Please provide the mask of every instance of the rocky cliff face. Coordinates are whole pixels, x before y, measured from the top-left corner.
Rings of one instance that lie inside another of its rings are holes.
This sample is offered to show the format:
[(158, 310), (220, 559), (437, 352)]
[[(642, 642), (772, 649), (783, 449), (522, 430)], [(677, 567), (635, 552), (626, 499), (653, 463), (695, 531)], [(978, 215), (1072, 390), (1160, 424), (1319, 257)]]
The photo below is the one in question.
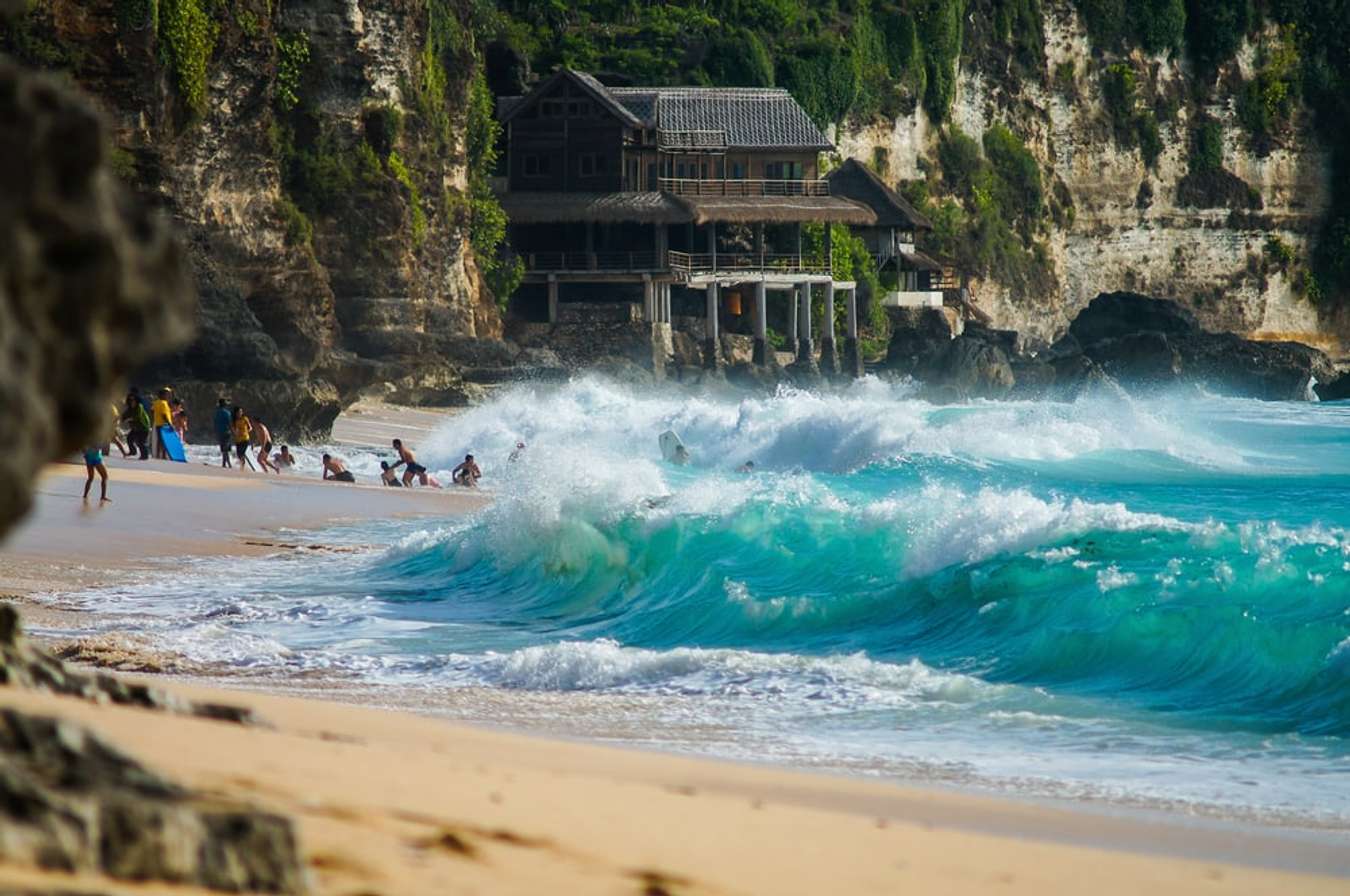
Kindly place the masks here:
[[(1237, 92), (1257, 67), (1258, 53), (1251, 41), (1210, 80), (1176, 54), (1105, 57), (1091, 46), (1084, 24), (1070, 0), (1045, 0), (1043, 8), (1044, 58), (1040, 72), (1013, 74), (1007, 54), (972, 52), (974, 18), (967, 26), (967, 51), (960, 65), (950, 121), (977, 141), (999, 122), (1021, 137), (1040, 164), (1047, 192), (1062, 188), (1073, 208), (1071, 219), (1050, 223), (1043, 239), (1054, 270), (1054, 288), (1045, 294), (1019, 296), (996, 280), (974, 278), (969, 286), (978, 305), (992, 315), (995, 324), (1051, 342), (1065, 332), (1074, 315), (1100, 293), (1126, 289), (1177, 300), (1191, 310), (1204, 327), (1261, 339), (1298, 340), (1344, 356), (1350, 343), (1350, 319), (1319, 310), (1300, 283), (1302, 263), (1330, 198), (1330, 157), (1313, 132), (1310, 112), (1297, 110), (1288, 133), (1265, 153), (1255, 152), (1238, 121)], [(843, 155), (880, 162), (890, 182), (920, 179), (937, 163), (939, 132), (921, 108), (897, 120), (840, 129), (836, 141)], [(1137, 147), (1122, 146), (1112, 133), (1111, 111), (1102, 87), (1110, 65), (1124, 63), (1138, 76), (1141, 103), (1166, 111), (1158, 119), (1161, 152), (1150, 167)], [(1223, 138), (1219, 189), (1197, 190), (1192, 179), (1195, 129), (1212, 121)], [(1280, 249), (1267, 250), (1273, 236)]]
[(209, 409), (223, 392), (271, 421), (289, 438), (325, 431), (343, 404), (369, 384), (417, 376), (434, 367), (441, 380), (465, 340), (496, 339), (502, 328), (494, 301), (481, 282), (469, 243), (464, 205), (467, 161), (461, 135), (473, 62), (452, 58), (431, 40), (431, 14), (427, 0), (395, 0), (377, 5), (345, 0), (243, 0), (227, 4), (185, 0), (38, 0), (5, 37), (6, 49), (27, 60), (65, 71), (100, 103), (114, 124), (117, 166), (126, 180), (168, 209), (184, 231), (200, 301), (198, 338), (187, 349), (151, 363), (154, 346), (144, 345), (143, 386), (176, 383), (205, 435)]

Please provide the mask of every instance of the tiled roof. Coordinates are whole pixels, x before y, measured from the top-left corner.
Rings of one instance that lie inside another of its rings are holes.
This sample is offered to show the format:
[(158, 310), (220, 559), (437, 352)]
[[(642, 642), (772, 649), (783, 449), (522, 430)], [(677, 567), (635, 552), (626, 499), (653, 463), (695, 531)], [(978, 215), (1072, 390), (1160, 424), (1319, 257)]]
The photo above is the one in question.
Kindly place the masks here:
[(787, 90), (771, 88), (713, 88), (677, 87), (673, 88), (606, 88), (615, 98), (649, 126), (668, 132), (723, 132), (728, 148), (759, 149), (780, 148), (828, 150), (833, 147)]
[(653, 128), (669, 136), (670, 145), (713, 148), (752, 149), (831, 150), (833, 146), (787, 90), (772, 88), (747, 88), (653, 87), (609, 88), (587, 73), (565, 69), (552, 76), (526, 97), (498, 97), (498, 116), (508, 121), (525, 103), (563, 77), (570, 77), (594, 96), (596, 100), (629, 126)]

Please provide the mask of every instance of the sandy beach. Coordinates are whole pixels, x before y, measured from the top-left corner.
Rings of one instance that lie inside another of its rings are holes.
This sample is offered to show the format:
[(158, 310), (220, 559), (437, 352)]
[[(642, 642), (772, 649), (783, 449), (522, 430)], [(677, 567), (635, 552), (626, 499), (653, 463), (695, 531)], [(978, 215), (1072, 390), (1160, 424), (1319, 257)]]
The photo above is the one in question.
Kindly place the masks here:
[[(887, 782), (709, 761), (494, 731), (360, 705), (361, 692), (293, 697), (218, 687), (160, 675), (154, 682), (174, 692), (252, 707), (268, 726), (246, 727), (5, 689), (5, 706), (78, 720), (151, 767), (200, 792), (259, 804), (295, 819), (314, 892), (338, 894), (501, 893), (759, 894), (764, 893), (1081, 893), (1344, 893), (1350, 869), (1343, 835), (1231, 825), (1194, 819), (993, 799), (959, 792), (898, 787)], [(483, 506), (483, 495), (425, 491), (405, 492), (216, 470), (206, 466), (112, 461), (112, 506), (86, 508), (79, 499), (83, 468), (60, 464), (42, 473), (35, 511), (0, 552), (0, 593), (15, 594), (36, 624), (61, 612), (24, 596), (68, 592), (162, 568), (163, 558), (293, 551), (284, 532), (382, 516), (453, 516)], [(5, 866), (0, 881), (13, 888), (97, 888), (100, 893), (188, 893), (192, 889), (132, 885)]]

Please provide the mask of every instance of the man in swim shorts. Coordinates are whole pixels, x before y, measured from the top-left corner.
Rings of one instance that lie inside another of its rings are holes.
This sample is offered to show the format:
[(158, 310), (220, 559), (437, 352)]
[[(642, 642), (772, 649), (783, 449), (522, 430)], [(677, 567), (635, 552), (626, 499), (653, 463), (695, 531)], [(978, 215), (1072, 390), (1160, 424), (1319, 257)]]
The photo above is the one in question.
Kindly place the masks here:
[(324, 454), (322, 458), (323, 466), (323, 480), (347, 483), (355, 483), (354, 475), (346, 468), (344, 463), (328, 454)]
[(416, 462), (415, 454), (408, 448), (404, 446), (400, 439), (392, 439), (392, 444), (399, 456), (399, 461), (391, 465), (390, 469), (395, 470), (400, 466), (404, 466), (405, 470), (402, 479), (402, 484), (407, 487), (411, 487), (413, 479), (417, 478), (422, 486), (428, 486), (428, 477), (426, 468)]

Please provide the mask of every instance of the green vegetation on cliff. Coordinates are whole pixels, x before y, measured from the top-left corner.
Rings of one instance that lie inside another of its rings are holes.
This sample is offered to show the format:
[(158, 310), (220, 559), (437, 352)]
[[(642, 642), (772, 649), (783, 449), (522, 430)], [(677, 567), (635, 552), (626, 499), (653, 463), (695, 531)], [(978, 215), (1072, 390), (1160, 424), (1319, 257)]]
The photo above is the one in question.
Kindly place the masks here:
[(577, 0), (572, 3), (500, 0), (497, 5), (505, 15), (504, 37), (542, 73), (561, 65), (614, 75), (642, 84), (700, 83), (733, 86), (785, 86), (820, 124), (909, 112), (920, 102), (935, 121), (944, 120), (955, 93), (956, 65), (962, 53), (964, 25), (976, 9), (992, 23), (989, 38), (1031, 70), (1043, 56), (1039, 0), (834, 0), (825, 4), (803, 0), (674, 0), (660, 5), (630, 0)]

